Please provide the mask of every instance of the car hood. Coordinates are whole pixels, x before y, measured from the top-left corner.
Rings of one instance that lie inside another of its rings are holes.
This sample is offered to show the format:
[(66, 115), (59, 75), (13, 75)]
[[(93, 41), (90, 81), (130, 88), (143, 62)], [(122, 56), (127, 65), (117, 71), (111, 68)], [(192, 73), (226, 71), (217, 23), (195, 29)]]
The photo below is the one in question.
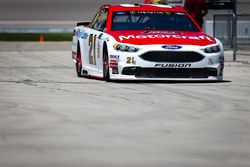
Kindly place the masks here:
[(193, 45), (204, 46), (209, 45), (217, 43), (216, 42), (215, 38), (212, 37), (207, 35), (203, 32), (191, 32), (171, 31), (147, 31), (143, 30), (145, 31), (116, 31), (108, 32), (108, 34), (114, 37), (117, 42), (126, 43), (137, 45), (141, 45), (160, 44), (169, 44), (188, 45)]

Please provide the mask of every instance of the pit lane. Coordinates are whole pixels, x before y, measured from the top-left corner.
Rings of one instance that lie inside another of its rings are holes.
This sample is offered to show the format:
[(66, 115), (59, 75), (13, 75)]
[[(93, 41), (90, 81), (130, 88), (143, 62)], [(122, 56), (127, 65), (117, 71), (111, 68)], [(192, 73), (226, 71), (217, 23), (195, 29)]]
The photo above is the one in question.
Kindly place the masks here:
[(126, 167), (130, 166), (143, 167), (163, 167), (167, 166), (176, 167), (193, 167), (197, 166), (216, 167), (247, 167), (250, 163), (250, 81), (250, 70), (249, 57), (245, 56), (243, 61), (237, 62), (231, 62), (227, 54), (224, 75), (225, 82), (105, 82), (101, 80), (77, 78), (71, 58), (70, 43), (2, 43), (0, 49), (0, 151), (0, 166), (50, 167), (73, 166), (90, 166)]

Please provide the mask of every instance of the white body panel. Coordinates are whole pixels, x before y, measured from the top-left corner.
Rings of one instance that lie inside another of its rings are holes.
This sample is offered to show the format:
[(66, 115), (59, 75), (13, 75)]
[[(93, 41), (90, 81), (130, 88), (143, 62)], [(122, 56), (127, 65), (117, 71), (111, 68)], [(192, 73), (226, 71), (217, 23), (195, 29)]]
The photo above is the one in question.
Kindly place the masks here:
[[(223, 80), (222, 72), (224, 63), (224, 56), (223, 47), (220, 41), (216, 40), (216, 45), (220, 45), (221, 51), (217, 53), (211, 53), (207, 54), (200, 49), (210, 46), (183, 45), (179, 45), (182, 47), (178, 50), (174, 49), (166, 49), (162, 48), (163, 44), (157, 45), (134, 45), (126, 44), (126, 45), (135, 47), (140, 49), (138, 52), (128, 52), (118, 51), (114, 49), (113, 44), (119, 43), (113, 37), (106, 33), (94, 30), (88, 27), (80, 26), (75, 27), (75, 35), (73, 39), (72, 51), (74, 55), (77, 51), (77, 43), (79, 43), (81, 51), (82, 61), (82, 69), (87, 76), (93, 76), (99, 78), (103, 78), (103, 55), (104, 43), (106, 43), (108, 52), (109, 63), (117, 62), (117, 68), (113, 69), (111, 64), (109, 67), (110, 77), (111, 80), (130, 80), (128, 79), (137, 80), (178, 80)], [(177, 76), (175, 77), (137, 77), (134, 75), (123, 75), (122, 72), (125, 66), (126, 67), (157, 68), (173, 68), (174, 65), (174, 68), (193, 68), (191, 69), (200, 68), (212, 68), (218, 71), (216, 76), (209, 76), (204, 78), (194, 77), (182, 78)], [(190, 51), (193, 52), (197, 52), (205, 57), (200, 61), (191, 63), (181, 62), (176, 63), (166, 62), (155, 62), (143, 60), (140, 55), (150, 51), (171, 51), (186, 52)]]

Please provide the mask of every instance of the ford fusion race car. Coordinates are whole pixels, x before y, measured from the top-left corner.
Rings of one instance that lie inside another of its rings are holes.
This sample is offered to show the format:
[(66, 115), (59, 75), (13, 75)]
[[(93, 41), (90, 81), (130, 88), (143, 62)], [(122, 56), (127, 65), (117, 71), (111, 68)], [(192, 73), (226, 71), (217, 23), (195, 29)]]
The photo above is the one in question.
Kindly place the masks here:
[(76, 66), (76, 71), (78, 76), (86, 76), (98, 78), (102, 78), (106, 80), (135, 80), (139, 79), (144, 80), (150, 79), (151, 80), (223, 80), (224, 54), (223, 47), (220, 41), (210, 36), (206, 35), (190, 16), (185, 11), (183, 8), (176, 6), (175, 7), (164, 5), (142, 4), (119, 4), (117, 5), (105, 5), (101, 7), (91, 22), (79, 22), (74, 29), (72, 48), (72, 57)]

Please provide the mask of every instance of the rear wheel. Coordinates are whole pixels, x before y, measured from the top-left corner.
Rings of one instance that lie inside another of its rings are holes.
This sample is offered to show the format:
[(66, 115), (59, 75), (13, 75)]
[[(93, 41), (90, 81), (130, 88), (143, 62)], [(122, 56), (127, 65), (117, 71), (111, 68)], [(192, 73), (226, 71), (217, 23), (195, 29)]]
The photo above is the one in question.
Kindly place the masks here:
[(110, 81), (109, 68), (109, 61), (107, 49), (104, 49), (103, 56), (103, 79), (107, 81)]
[(82, 63), (81, 52), (79, 44), (78, 45), (77, 50), (76, 65), (76, 72), (78, 76), (78, 77), (82, 77)]

